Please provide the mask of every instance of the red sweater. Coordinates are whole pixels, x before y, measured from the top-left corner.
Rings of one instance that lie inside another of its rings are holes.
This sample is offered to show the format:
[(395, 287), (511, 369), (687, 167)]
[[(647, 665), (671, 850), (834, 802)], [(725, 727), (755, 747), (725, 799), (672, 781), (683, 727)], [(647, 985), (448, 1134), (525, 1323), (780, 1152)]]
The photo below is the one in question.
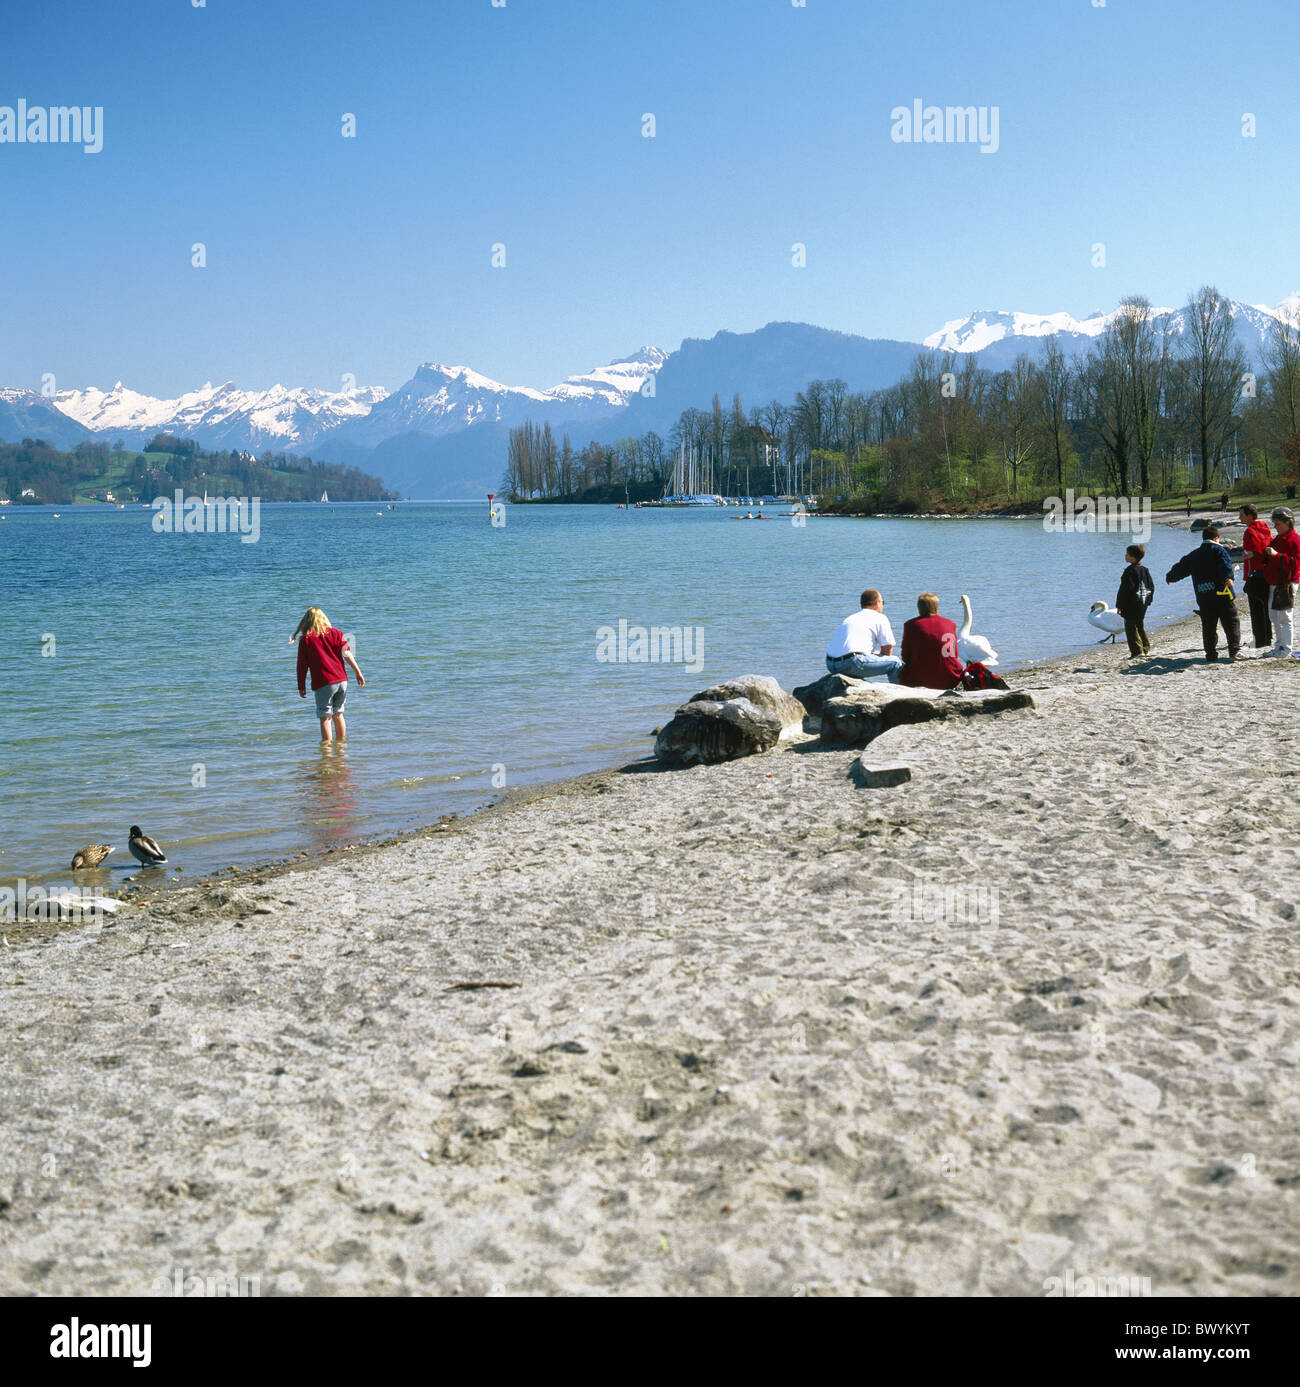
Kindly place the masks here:
[(346, 682), (347, 676), (341, 652), (350, 649), (341, 630), (331, 627), (319, 635), (308, 633), (301, 636), (298, 643), (297, 664), (297, 677), (299, 692), (305, 694), (305, 677), (309, 668), (311, 675), (311, 686), (313, 690), (332, 684)]
[(1246, 528), (1243, 537), (1244, 560), (1243, 565), (1243, 578), (1249, 578), (1253, 571), (1260, 569), (1267, 569), (1269, 561), (1261, 557), (1264, 550), (1270, 546), (1272, 537), (1267, 522), (1257, 519)]
[(913, 687), (949, 689), (959, 682), (964, 665), (958, 654), (957, 628), (953, 620), (937, 615), (913, 617), (904, 623), (901, 648), (903, 665), (899, 683)]
[(1284, 535), (1280, 533), (1273, 537), (1272, 546), (1279, 556), (1274, 559), (1265, 561), (1267, 565), (1266, 576), (1270, 585), (1286, 582), (1293, 583), (1300, 582), (1300, 536), (1294, 527)]

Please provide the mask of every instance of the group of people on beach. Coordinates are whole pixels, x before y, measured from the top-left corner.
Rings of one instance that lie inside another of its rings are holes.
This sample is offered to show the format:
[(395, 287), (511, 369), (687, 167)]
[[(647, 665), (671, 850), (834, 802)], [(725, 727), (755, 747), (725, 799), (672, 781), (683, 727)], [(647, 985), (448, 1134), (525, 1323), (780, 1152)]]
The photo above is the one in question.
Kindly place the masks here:
[[(917, 599), (918, 614), (904, 623), (900, 654), (894, 654), (895, 637), (879, 590), (869, 588), (861, 594), (860, 609), (843, 619), (827, 647), (826, 665), (828, 672), (910, 686), (947, 690), (962, 682), (969, 669), (961, 657), (956, 623), (939, 615), (939, 598), (925, 591)], [(1300, 581), (1300, 540), (1290, 508), (1279, 507), (1271, 513), (1272, 531), (1252, 503), (1240, 506), (1238, 516), (1243, 527), (1243, 589), (1248, 603), (1254, 646), (1267, 657), (1286, 658), (1293, 655), (1293, 619), (1296, 588)], [(1223, 629), (1229, 661), (1237, 660), (1242, 638), (1236, 604), (1234, 564), (1213, 522), (1203, 528), (1201, 545), (1178, 561), (1166, 574), (1166, 584), (1193, 579), (1206, 661), (1218, 661), (1218, 628)], [(1152, 650), (1144, 621), (1155, 594), (1153, 578), (1144, 564), (1145, 546), (1133, 543), (1127, 549), (1114, 611), (1121, 617), (1131, 658), (1144, 658)]]
[[(1243, 591), (1247, 599), (1254, 646), (1267, 658), (1290, 658), (1294, 650), (1293, 618), (1296, 586), (1300, 581), (1300, 536), (1296, 535), (1293, 510), (1280, 506), (1271, 513), (1272, 531), (1252, 503), (1241, 505), (1237, 515), (1243, 527)], [(1206, 660), (1214, 663), (1218, 658), (1218, 630), (1222, 626), (1229, 661), (1236, 661), (1242, 643), (1234, 582), (1234, 564), (1220, 540), (1220, 529), (1212, 523), (1204, 526), (1201, 545), (1178, 561), (1165, 576), (1168, 585), (1189, 577), (1193, 580)], [(1139, 638), (1137, 649), (1126, 611), (1117, 604), (1129, 639), (1130, 655), (1146, 654), (1149, 648), (1141, 622), (1146, 610), (1132, 602), (1127, 610), (1136, 613), (1135, 633)], [(1151, 575), (1142, 567), (1148, 589)]]
[(860, 609), (844, 618), (828, 645), (826, 660), (827, 671), (862, 679), (885, 678), (893, 684), (947, 690), (961, 682), (966, 663), (960, 658), (957, 626), (951, 619), (939, 615), (939, 598), (932, 592), (922, 592), (917, 599), (918, 615), (904, 622), (900, 655), (894, 655), (895, 637), (888, 617), (884, 614), (882, 594), (871, 588), (861, 592)]

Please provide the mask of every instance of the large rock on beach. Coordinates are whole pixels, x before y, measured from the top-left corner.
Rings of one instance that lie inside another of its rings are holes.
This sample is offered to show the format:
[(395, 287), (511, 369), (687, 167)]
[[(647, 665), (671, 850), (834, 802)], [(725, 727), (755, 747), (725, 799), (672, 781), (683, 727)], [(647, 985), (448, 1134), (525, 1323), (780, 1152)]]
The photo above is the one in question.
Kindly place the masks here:
[(656, 758), (670, 766), (709, 764), (770, 751), (782, 738), (803, 730), (804, 707), (769, 676), (746, 675), (703, 690), (677, 709), (673, 719), (659, 732), (655, 746)]
[(659, 733), (655, 745), (655, 755), (664, 764), (676, 767), (719, 762), (770, 751), (781, 739), (782, 725), (777, 713), (756, 706), (745, 697), (722, 700), (694, 700), (679, 708), (673, 718)]
[(780, 719), (783, 735), (803, 729), (804, 706), (798, 699), (785, 691), (775, 678), (769, 676), (747, 675), (714, 686), (694, 695), (690, 702), (725, 702), (736, 698), (746, 699), (756, 707), (773, 713)]
[(1029, 693), (1015, 690), (943, 691), (911, 688), (904, 686), (860, 683), (858, 687), (827, 700), (822, 709), (821, 740), (832, 745), (864, 746), (893, 727), (941, 719), (1032, 708), (1035, 702)]
[(810, 720), (819, 722), (825, 704), (829, 699), (846, 695), (855, 688), (871, 687), (868, 681), (838, 673), (828, 673), (809, 685), (795, 687), (792, 694), (802, 704)]

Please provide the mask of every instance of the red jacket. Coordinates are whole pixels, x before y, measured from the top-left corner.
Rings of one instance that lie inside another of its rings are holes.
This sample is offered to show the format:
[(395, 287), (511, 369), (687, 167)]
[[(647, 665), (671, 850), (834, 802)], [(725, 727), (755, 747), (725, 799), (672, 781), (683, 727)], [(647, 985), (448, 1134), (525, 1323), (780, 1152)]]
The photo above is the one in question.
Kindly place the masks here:
[(959, 682), (964, 666), (958, 654), (957, 628), (953, 620), (937, 615), (913, 617), (904, 623), (901, 647), (902, 666), (900, 684), (945, 690)]
[(297, 664), (298, 691), (305, 694), (305, 676), (310, 667), (311, 686), (314, 690), (330, 684), (347, 682), (347, 674), (342, 658), (342, 650), (350, 649), (340, 629), (331, 627), (319, 635), (308, 633), (301, 636), (298, 643)]
[(1272, 541), (1271, 530), (1266, 522), (1256, 519), (1246, 528), (1243, 538), (1244, 563), (1243, 568), (1243, 578), (1249, 578), (1254, 570), (1267, 569), (1269, 561), (1262, 558), (1263, 551), (1269, 547)]
[(1300, 536), (1293, 527), (1284, 535), (1279, 533), (1273, 537), (1272, 547), (1277, 553), (1278, 557), (1267, 561), (1266, 576), (1270, 585), (1286, 582), (1295, 583), (1300, 581)]

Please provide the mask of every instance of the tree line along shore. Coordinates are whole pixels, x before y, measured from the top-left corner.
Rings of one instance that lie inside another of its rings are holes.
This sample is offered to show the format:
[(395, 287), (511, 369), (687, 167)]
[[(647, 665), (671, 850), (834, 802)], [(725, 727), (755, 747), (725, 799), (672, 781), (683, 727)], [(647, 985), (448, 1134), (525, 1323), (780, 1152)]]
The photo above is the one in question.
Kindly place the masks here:
[(1280, 320), (1254, 363), (1236, 338), (1230, 301), (1208, 285), (1189, 297), (1186, 331), (1165, 332), (1145, 297), (1125, 298), (1109, 327), (1087, 350), (1071, 354), (1048, 338), (1038, 359), (1023, 352), (1007, 370), (989, 372), (974, 353), (919, 353), (906, 377), (885, 389), (855, 392), (842, 380), (813, 380), (789, 403), (746, 404), (735, 393), (728, 408), (716, 393), (709, 409), (685, 408), (668, 432), (575, 444), (571, 436), (528, 421), (510, 431), (502, 492), (515, 501), (618, 502), (655, 499), (664, 493), (680, 450), (695, 454), (708, 480), (705, 490), (728, 496), (816, 495), (821, 506), (861, 513), (928, 513), (1039, 509), (1043, 498), (1073, 487), (1078, 493), (1140, 494), (1168, 504), (1220, 496), (1281, 496), (1300, 479), (1300, 323)]
[(385, 489), (380, 479), (348, 466), (313, 461), (310, 457), (266, 451), (259, 457), (239, 450), (206, 450), (191, 441), (159, 433), (140, 450), (126, 448), (120, 443), (84, 442), (69, 450), (55, 449), (42, 440), (26, 438), (17, 443), (0, 443), (0, 500), (18, 504), (73, 504), (94, 501), (125, 504), (146, 502), (180, 488), (189, 492), (261, 497), (263, 501), (316, 501), (327, 489), (335, 501), (397, 500), (397, 494)]

